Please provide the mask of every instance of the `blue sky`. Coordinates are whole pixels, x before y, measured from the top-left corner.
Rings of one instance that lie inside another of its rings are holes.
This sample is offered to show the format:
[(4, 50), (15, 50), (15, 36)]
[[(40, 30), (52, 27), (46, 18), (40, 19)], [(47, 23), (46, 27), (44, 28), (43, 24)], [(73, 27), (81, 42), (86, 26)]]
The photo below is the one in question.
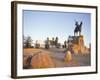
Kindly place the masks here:
[(86, 46), (87, 44), (88, 46), (91, 40), (91, 14), (89, 13), (81, 13), (65, 12), (60, 12), (44, 11), (35, 11), (27, 10), (23, 10), (23, 24), (24, 36), (31, 36), (33, 40), (33, 42), (37, 40), (42, 40), (42, 41), (46, 40), (47, 36), (48, 37), (51, 39), (52, 37), (56, 37), (56, 35), (59, 39), (59, 42), (62, 43), (63, 43), (63, 41), (67, 40), (69, 35), (73, 36), (74, 34), (75, 25), (75, 21), (81, 22), (80, 21), (84, 22), (83, 23), (82, 28), (82, 35), (84, 35), (85, 42)]

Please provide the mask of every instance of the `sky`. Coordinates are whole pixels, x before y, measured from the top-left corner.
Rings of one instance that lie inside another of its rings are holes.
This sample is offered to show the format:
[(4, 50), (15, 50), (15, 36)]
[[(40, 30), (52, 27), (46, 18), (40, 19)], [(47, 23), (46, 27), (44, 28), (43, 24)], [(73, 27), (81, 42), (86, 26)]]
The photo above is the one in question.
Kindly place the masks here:
[(33, 38), (33, 42), (34, 44), (36, 40), (43, 41), (45, 41), (47, 38), (48, 36), (50, 40), (51, 39), (52, 39), (53, 36), (54, 38), (57, 37), (59, 38), (59, 42), (62, 43), (66, 40), (67, 40), (69, 35), (72, 36), (74, 35), (74, 30), (76, 26), (75, 27), (75, 23), (77, 20), (80, 24), (81, 20), (83, 23), (82, 27), (82, 31), (81, 34), (84, 35), (85, 45), (87, 45), (88, 46), (91, 41), (91, 14), (89, 13), (83, 13), (67, 12), (63, 12), (47, 11), (41, 11), (27, 10), (23, 10), (23, 32), (24, 36), (31, 36), (32, 40)]

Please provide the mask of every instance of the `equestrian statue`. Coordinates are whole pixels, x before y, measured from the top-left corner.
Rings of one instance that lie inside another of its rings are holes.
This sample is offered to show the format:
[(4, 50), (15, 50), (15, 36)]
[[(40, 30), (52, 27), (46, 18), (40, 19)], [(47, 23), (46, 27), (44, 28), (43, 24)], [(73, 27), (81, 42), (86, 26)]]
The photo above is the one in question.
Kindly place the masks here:
[(78, 35), (78, 32), (80, 37), (81, 33), (82, 27), (83, 22), (81, 20), (80, 24), (76, 21), (75, 25), (76, 25), (75, 29), (74, 30), (74, 36)]

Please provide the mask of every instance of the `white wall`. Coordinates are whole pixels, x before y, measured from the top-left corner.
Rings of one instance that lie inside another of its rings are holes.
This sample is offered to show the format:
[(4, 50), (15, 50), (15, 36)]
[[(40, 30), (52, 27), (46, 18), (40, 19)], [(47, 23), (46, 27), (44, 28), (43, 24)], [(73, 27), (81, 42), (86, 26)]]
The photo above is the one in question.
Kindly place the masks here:
[[(11, 58), (11, 47), (10, 49), (11, 45), (11, 7), (10, 9), (11, 5), (11, 0), (0, 0), (0, 80), (15, 80), (10, 78)], [(98, 61), (99, 73), (97, 74), (80, 75), (68, 76), (52, 77), (38, 78), (34, 78), (34, 80), (56, 80), (54, 79), (59, 80), (100, 80), (100, 59)], [(76, 4), (83, 5), (81, 4), (86, 5), (98, 5), (99, 7), (99, 12), (97, 13), (100, 14), (100, 8), (99, 3), (100, 5), (100, 0), (29, 0), (31, 1), (35, 1), (48, 2), (57, 3)], [(99, 45), (98, 48), (100, 47), (100, 36), (98, 39), (98, 42), (99, 40), (98, 45)], [(30, 79), (25, 79), (28, 80), (33, 80), (33, 78), (28, 78)], [(99, 14), (98, 16), (99, 21), (97, 22), (100, 22)], [(100, 33), (98, 30), (98, 35), (100, 35)], [(100, 54), (97, 55), (99, 55), (98, 57), (100, 58)], [(97, 28), (100, 30), (100, 27)], [(99, 51), (98, 53), (100, 52), (100, 48)], [(100, 24), (97, 25), (100, 26)], [(24, 80), (23, 78), (22, 80)]]

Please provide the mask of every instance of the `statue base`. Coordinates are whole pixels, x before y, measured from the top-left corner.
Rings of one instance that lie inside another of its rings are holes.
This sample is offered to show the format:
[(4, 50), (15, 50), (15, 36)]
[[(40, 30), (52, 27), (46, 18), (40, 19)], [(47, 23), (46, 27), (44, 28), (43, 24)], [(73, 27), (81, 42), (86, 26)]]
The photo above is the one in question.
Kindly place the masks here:
[(71, 45), (68, 45), (70, 49), (70, 51), (71, 49), (73, 53), (78, 54), (85, 54), (90, 53), (89, 47), (88, 49), (84, 44), (84, 36), (82, 35), (78, 36), (72, 36), (68, 37), (71, 38), (67, 40), (69, 40), (68, 43), (69, 44)]

